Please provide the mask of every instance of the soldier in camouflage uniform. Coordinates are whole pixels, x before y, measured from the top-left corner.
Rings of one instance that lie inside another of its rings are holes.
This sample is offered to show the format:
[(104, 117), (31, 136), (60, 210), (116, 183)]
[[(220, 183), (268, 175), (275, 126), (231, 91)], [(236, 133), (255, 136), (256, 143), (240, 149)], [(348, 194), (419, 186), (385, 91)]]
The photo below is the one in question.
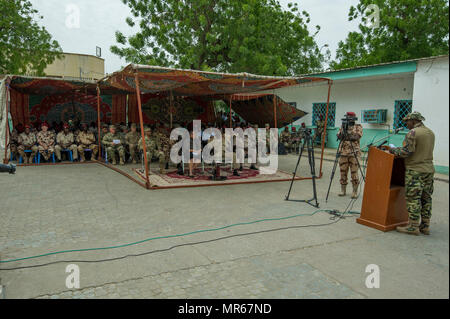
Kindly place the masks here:
[[(160, 169), (160, 173), (163, 174), (165, 173), (165, 157), (164, 152), (160, 149), (159, 149), (156, 141), (152, 136), (152, 130), (149, 128), (145, 128), (145, 141), (147, 156), (147, 160), (150, 166), (151, 161), (153, 157), (157, 157), (159, 160)], [(143, 141), (141, 137), (138, 142), (139, 150), (143, 151)]]
[(36, 135), (37, 141), (38, 145), (39, 144), (38, 148), (39, 152), (46, 162), (50, 159), (52, 155), (55, 151), (55, 135), (52, 131), (48, 131), (49, 126), (45, 121), (41, 126), (41, 131)]
[(141, 140), (141, 136), (137, 131), (137, 127), (135, 123), (131, 124), (131, 131), (126, 134), (125, 139), (126, 143), (128, 146), (130, 154), (130, 158), (131, 158), (133, 164), (137, 164), (138, 158), (138, 145), (140, 138)]
[(116, 132), (116, 128), (113, 124), (109, 128), (109, 133), (104, 136), (102, 141), (104, 146), (106, 147), (107, 154), (113, 165), (117, 165), (116, 156), (118, 154), (120, 158), (120, 165), (125, 165), (125, 149), (123, 143), (125, 142), (121, 138), (120, 134)]
[(406, 122), (409, 132), (405, 137), (402, 148), (390, 148), (390, 153), (405, 159), (405, 182), (406, 204), (409, 215), (409, 222), (407, 226), (403, 227), (397, 227), (397, 231), (408, 234), (419, 235), (420, 232), (426, 235), (430, 235), (430, 224), (432, 208), (432, 196), (434, 188), (434, 176), (435, 170), (433, 162), (433, 154), (435, 142), (435, 136), (433, 132), (422, 123), (426, 119), (418, 112), (414, 112), (402, 119)]
[(280, 141), (284, 146), (288, 154), (291, 152), (293, 147), (291, 134), (288, 127), (285, 127), (284, 131), (280, 134)]
[(10, 151), (13, 157), (17, 159), (15, 160), (18, 160), (18, 154), (19, 156), (18, 149), (18, 144), (19, 146), (18, 140), (19, 136), (18, 131), (17, 129), (13, 129), (10, 136)]
[(98, 146), (96, 143), (96, 139), (94, 134), (92, 130), (88, 130), (88, 125), (85, 123), (82, 124), (82, 129), (77, 138), (78, 148), (77, 148), (81, 158), (81, 162), (85, 162), (86, 161), (85, 154), (85, 150), (88, 149), (92, 150), (92, 154), (91, 159), (95, 159), (98, 153)]
[[(340, 183), (341, 185), (341, 192), (338, 196), (346, 196), (346, 191), (348, 173), (349, 167), (351, 172), (351, 179), (353, 187), (353, 192), (351, 198), (356, 199), (357, 195), (359, 183), (358, 170), (359, 168), (358, 161), (361, 162), (360, 140), (363, 135), (363, 127), (359, 124), (350, 123), (348, 127), (347, 135), (344, 134), (342, 126), (337, 135), (339, 140), (346, 138), (346, 140), (342, 142), (339, 150), (340, 154), (339, 163), (341, 175)], [(352, 117), (356, 119), (356, 114), (348, 111), (347, 116)]]
[(315, 134), (313, 138), (313, 145), (315, 144), (318, 137), (320, 137), (321, 140), (325, 127), (325, 121), (323, 117), (323, 115), (320, 115), (318, 120), (316, 122), (316, 127)]
[(297, 132), (296, 127), (292, 127), (291, 131), (292, 151), (298, 154), (302, 138), (301, 133), (302, 132)]
[[(24, 164), (32, 164), (33, 159), (38, 151), (38, 147), (36, 145), (36, 138), (35, 134), (31, 132), (31, 128), (30, 125), (26, 125), (25, 128), (25, 132), (21, 133), (18, 138), (18, 152), (23, 159), (24, 160)], [(31, 150), (31, 154), (29, 158), (27, 156), (25, 152), (27, 150)]]
[(164, 155), (165, 167), (165, 169), (168, 169), (170, 158), (170, 151), (175, 142), (170, 140), (170, 138), (167, 134), (167, 132), (164, 128), (160, 127), (158, 132), (156, 132), (156, 141), (158, 149), (162, 151)]
[(61, 151), (64, 150), (68, 150), (72, 151), (73, 156), (73, 160), (77, 160), (78, 158), (78, 151), (75, 142), (74, 134), (69, 130), (69, 125), (65, 124), (63, 127), (63, 131), (59, 133), (58, 134), (56, 140), (57, 140), (57, 144), (55, 147), (55, 153), (58, 160), (59, 161), (61, 161)]

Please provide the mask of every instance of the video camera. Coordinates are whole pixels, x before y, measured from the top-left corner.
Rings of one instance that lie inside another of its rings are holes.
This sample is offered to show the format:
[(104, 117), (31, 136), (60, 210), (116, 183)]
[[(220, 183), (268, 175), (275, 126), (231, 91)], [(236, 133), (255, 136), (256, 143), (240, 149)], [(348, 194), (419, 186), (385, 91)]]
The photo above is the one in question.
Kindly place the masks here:
[(359, 119), (353, 114), (348, 114), (348, 112), (342, 120), (342, 133), (338, 136), (338, 140), (346, 140), (349, 127), (355, 126), (356, 122)]

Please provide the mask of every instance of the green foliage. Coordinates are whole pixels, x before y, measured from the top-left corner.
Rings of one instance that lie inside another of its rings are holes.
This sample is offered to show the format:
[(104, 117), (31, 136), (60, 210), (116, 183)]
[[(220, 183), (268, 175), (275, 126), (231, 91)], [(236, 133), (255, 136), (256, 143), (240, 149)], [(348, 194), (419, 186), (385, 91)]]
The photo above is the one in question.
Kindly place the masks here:
[(128, 26), (139, 25), (140, 31), (128, 38), (118, 31), (116, 33), (116, 40), (118, 44), (111, 47), (111, 51), (129, 62), (134, 63), (226, 72), (246, 72), (265, 75), (296, 75), (320, 70), (324, 59), (314, 39), (319, 29), (312, 35), (308, 30), (309, 16), (305, 11), (300, 12), (297, 4), (290, 4), (289, 11), (284, 11), (276, 0), (121, 0), (130, 7), (133, 16), (127, 19)]
[(37, 15), (39, 13), (32, 6), (29, 0), (0, 0), (0, 11), (2, 15), (0, 22), (0, 73), (7, 74), (27, 74), (44, 75), (44, 69), (57, 58), (61, 56), (61, 49), (59, 45), (51, 36), (44, 27), (41, 27), (36, 23), (35, 18), (42, 19), (42, 17)]
[[(399, 61), (417, 58), (449, 54), (449, 9), (447, 0), (361, 0), (356, 7), (351, 7), (349, 14), (349, 21), (359, 18), (363, 21), (359, 26), (359, 32), (351, 32), (345, 41), (340, 41), (336, 56), (337, 60), (331, 63), (332, 69), (337, 69), (395, 61)], [(373, 10), (367, 9), (370, 4), (376, 4), (380, 10), (380, 22), (379, 27), (371, 28), (373, 21), (369, 21)]]

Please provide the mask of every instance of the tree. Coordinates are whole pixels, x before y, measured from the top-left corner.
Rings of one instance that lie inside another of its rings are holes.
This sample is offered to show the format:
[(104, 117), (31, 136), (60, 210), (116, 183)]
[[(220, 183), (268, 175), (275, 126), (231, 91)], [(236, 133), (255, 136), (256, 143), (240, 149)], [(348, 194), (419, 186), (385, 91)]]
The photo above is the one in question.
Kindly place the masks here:
[[(449, 53), (449, 13), (448, 0), (360, 0), (359, 5), (350, 7), (349, 21), (359, 18), (363, 20), (359, 27), (359, 32), (350, 32), (346, 40), (339, 42), (335, 61), (330, 64), (333, 69), (337, 69), (419, 58), (447, 54)], [(375, 24), (373, 18), (377, 13), (373, 3), (379, 7), (379, 26)]]
[[(53, 40), (51, 36), (44, 27), (40, 27), (35, 20), (38, 11), (33, 8), (29, 0), (0, 0), (0, 11), (2, 14), (0, 21), (0, 73), (7, 74), (27, 74), (44, 75), (44, 70), (46, 66), (61, 56), (61, 49), (57, 41)], [(43, 19), (42, 15), (36, 18)]]
[(129, 26), (139, 25), (140, 31), (128, 38), (119, 31), (115, 32), (118, 45), (111, 46), (111, 51), (130, 62), (134, 63), (226, 72), (246, 72), (267, 75), (292, 75), (311, 72), (320, 70), (324, 58), (320, 52), (314, 38), (320, 29), (317, 25), (315, 34), (311, 34), (306, 27), (310, 21), (307, 11), (300, 12), (297, 4), (289, 4), (289, 10), (284, 11), (278, 2), (273, 0), (121, 0), (130, 7), (133, 16), (126, 19)]

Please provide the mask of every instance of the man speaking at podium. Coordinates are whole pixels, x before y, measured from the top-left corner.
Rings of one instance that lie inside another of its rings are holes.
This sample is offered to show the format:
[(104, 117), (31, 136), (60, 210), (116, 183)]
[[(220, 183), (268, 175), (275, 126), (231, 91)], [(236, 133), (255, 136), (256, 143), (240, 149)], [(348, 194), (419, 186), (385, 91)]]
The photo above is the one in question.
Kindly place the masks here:
[(405, 165), (406, 169), (405, 176), (405, 182), (406, 204), (409, 215), (409, 222), (407, 226), (403, 227), (397, 227), (397, 231), (408, 234), (417, 235), (421, 234), (430, 235), (430, 224), (432, 205), (432, 199), (434, 176), (435, 171), (433, 163), (433, 155), (435, 140), (435, 136), (433, 132), (422, 123), (426, 119), (418, 112), (414, 112), (403, 118), (410, 132), (406, 135), (402, 148), (393, 148), (389, 150), (392, 154), (405, 159)]

